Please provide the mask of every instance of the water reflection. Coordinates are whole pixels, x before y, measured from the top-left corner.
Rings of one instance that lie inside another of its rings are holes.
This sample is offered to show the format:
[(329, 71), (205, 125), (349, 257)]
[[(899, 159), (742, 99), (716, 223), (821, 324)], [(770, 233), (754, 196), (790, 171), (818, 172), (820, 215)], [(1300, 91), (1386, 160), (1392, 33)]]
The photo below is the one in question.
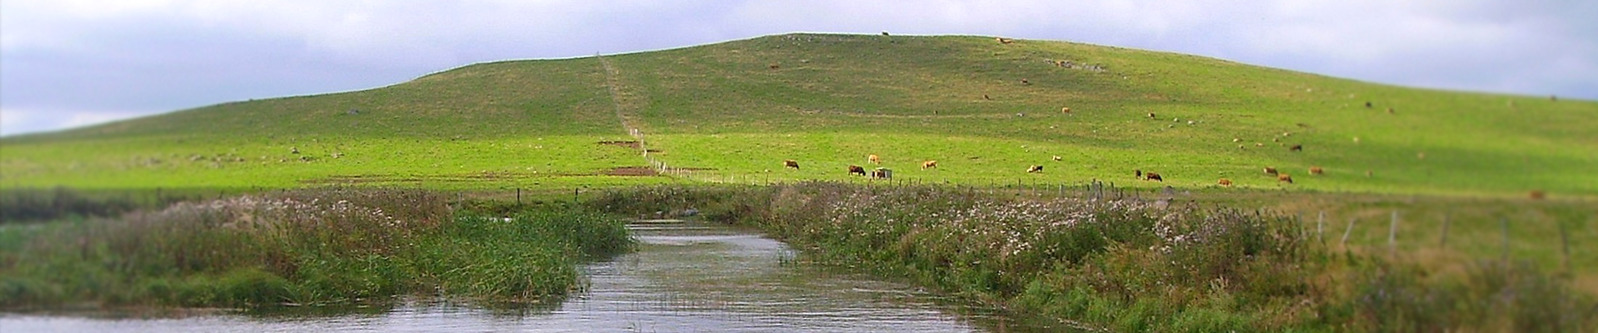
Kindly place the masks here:
[(806, 265), (788, 265), (795, 253), (784, 244), (752, 233), (713, 225), (659, 222), (632, 226), (642, 242), (638, 251), (584, 267), (589, 289), (558, 304), (507, 309), (445, 302), (401, 302), (391, 309), (339, 309), (335, 316), (298, 309), (240, 314), (216, 314), (179, 318), (145, 319), (91, 318), (8, 314), (0, 318), (0, 327), (9, 332), (86, 331), (105, 332), (138, 331), (195, 332), (232, 331), (380, 331), (384, 332), (459, 331), (623, 332), (769, 332), (773, 331), (876, 332), (886, 331), (951, 332), (985, 331), (985, 326), (996, 331), (1032, 331), (1015, 327), (1002, 317), (989, 315), (978, 309), (964, 308), (908, 285), (877, 280), (862, 275), (835, 272)]

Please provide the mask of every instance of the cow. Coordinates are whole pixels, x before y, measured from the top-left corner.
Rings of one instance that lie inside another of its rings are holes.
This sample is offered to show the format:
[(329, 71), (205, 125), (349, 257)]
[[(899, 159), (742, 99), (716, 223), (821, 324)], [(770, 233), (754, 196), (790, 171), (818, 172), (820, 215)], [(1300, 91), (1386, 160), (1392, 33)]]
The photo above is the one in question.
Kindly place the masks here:
[(1158, 181), (1163, 182), (1163, 178), (1158, 174), (1153, 172), (1148, 172), (1144, 174), (1145, 180), (1156, 181)]
[(1043, 166), (1041, 165), (1032, 165), (1027, 168), (1027, 173), (1041, 173), (1043, 170)]
[(878, 155), (872, 154), (868, 156), (868, 161), (873, 164), (880, 164), (880, 160)]
[(1222, 186), (1228, 187), (1232, 186), (1232, 181), (1228, 179), (1224, 178), (1220, 178), (1222, 179), (1219, 179), (1218, 184)]
[(1367, 101), (1366, 101), (1364, 105), (1367, 108), (1372, 108), (1373, 106), (1371, 102)]
[(1067, 114), (1071, 113), (1071, 108), (1067, 107), (1062, 107), (1062, 113)]
[(1150, 119), (1157, 119), (1156, 116), (1156, 114), (1152, 112), (1151, 112), (1147, 114)]
[(1052, 156), (1052, 160), (1055, 161), (1062, 161), (1063, 159), (1061, 156), (1055, 155), (1056, 156)]
[(882, 168), (879, 167), (872, 170), (871, 174), (871, 178), (892, 179), (892, 169)]
[(789, 167), (793, 168), (797, 170), (800, 169), (799, 164), (794, 160), (786, 160), (785, 163), (785, 167)]
[(1546, 193), (1541, 190), (1533, 190), (1528, 193), (1531, 200), (1542, 200), (1546, 198)]
[(990, 96), (987, 94), (983, 94), (982, 97), (985, 100), (992, 100)]
[(1000, 42), (1002, 44), (1009, 44), (1013, 43), (1013, 40), (1008, 38), (996, 37), (996, 41)]
[(922, 163), (922, 168), (923, 170), (927, 169), (936, 168), (937, 166), (937, 161), (933, 160), (929, 160)]
[(1318, 166), (1313, 166), (1309, 168), (1309, 173), (1313, 175), (1324, 175), (1324, 169)]
[(885, 36), (890, 36), (889, 32), (885, 31), (884, 31), (880, 33), (882, 34), (880, 35)]
[(1143, 178), (1143, 172), (1139, 169), (1137, 170), (1135, 170), (1135, 178), (1139, 179)]
[(1278, 173), (1277, 169), (1276, 168), (1267, 166), (1268, 167), (1264, 167), (1264, 173), (1273, 175), (1277, 175)]
[(1292, 177), (1288, 174), (1284, 173), (1277, 174), (1277, 178), (1279, 182), (1285, 182), (1291, 184), (1293, 183)]
[(1302, 145), (1300, 144), (1294, 144), (1296, 145), (1292, 145), (1289, 149), (1291, 151), (1298, 152), (1302, 151)]
[(773, 63), (773, 64), (768, 65), (768, 68), (773, 70), (781, 68), (780, 67), (780, 65), (778, 64)]
[(857, 174), (862, 176), (866, 176), (867, 174), (864, 168), (860, 166), (855, 165), (851, 165), (847, 168), (850, 175)]
[(1395, 114), (1395, 112), (1393, 108), (1389, 107), (1386, 110), (1387, 113), (1391, 114)]
[(1024, 85), (1029, 85), (1030, 83), (1028, 79), (1024, 78), (1022, 79), (1020, 79), (1020, 83)]

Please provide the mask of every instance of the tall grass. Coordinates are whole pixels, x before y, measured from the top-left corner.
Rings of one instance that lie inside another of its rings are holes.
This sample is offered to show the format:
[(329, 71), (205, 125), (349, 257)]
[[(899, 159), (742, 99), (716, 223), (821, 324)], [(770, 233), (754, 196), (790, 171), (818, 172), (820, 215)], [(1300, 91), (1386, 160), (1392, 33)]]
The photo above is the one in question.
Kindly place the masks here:
[(129, 305), (220, 306), (247, 307), (290, 304), (379, 303), (388, 297), (407, 294), (435, 294), (524, 303), (562, 294), (578, 285), (575, 267), (585, 257), (606, 255), (626, 250), (631, 240), (619, 221), (579, 211), (529, 213), (510, 219), (484, 217), (470, 212), (453, 212), (438, 193), (408, 190), (307, 190), (261, 195), (249, 195), (208, 201), (178, 203), (160, 211), (132, 213), (116, 219), (100, 219), (0, 228), (0, 239), (18, 241), (0, 247), (0, 306), (11, 308), (51, 307), (84, 303), (110, 306)]
[[(1133, 200), (1034, 199), (992, 195), (959, 187), (879, 187), (809, 182), (760, 188), (726, 188), (710, 190), (665, 187), (612, 192), (588, 204), (632, 214), (694, 206), (721, 220), (760, 227), (799, 247), (822, 263), (855, 267), (913, 279), (922, 284), (1003, 307), (1016, 314), (1074, 321), (1119, 331), (1248, 331), (1297, 329), (1410, 330), (1460, 330), (1492, 325), (1508, 330), (1590, 330), (1598, 321), (1592, 319), (1593, 298), (1573, 293), (1565, 281), (1524, 266), (1487, 265), (1464, 274), (1430, 271), (1421, 266), (1347, 253), (1340, 256), (1310, 241), (1293, 218), (1268, 212)], [(1432, 301), (1390, 296), (1395, 292), (1447, 295), (1445, 300)], [(1481, 305), (1461, 315), (1453, 312), (1466, 304)], [(1435, 281), (1445, 281), (1447, 287), (1433, 287)]]

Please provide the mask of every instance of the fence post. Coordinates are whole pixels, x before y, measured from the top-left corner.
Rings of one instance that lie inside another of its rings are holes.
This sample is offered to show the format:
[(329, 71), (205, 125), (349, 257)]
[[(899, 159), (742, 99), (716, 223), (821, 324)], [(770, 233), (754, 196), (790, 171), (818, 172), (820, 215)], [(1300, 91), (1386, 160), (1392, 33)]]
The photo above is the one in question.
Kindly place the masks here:
[(1506, 264), (1508, 263), (1510, 248), (1510, 241), (1509, 228), (1506, 217), (1501, 217), (1500, 222), (1503, 235), (1503, 244), (1502, 261)]
[(1450, 222), (1451, 222), (1451, 212), (1445, 212), (1445, 216), (1443, 218), (1442, 233), (1441, 233), (1439, 246), (1442, 248), (1446, 248), (1446, 245)]
[(1350, 235), (1352, 228), (1355, 224), (1356, 218), (1351, 217), (1343, 235), (1340, 242), (1340, 245), (1345, 245)]
[(516, 187), (516, 196), (517, 206), (521, 206), (523, 204), (522, 199), (522, 189), (518, 187), (517, 189)]
[(1391, 218), (1388, 242), (1388, 245), (1390, 254), (1396, 252), (1396, 231), (1399, 221), (1398, 214), (1395, 208), (1391, 213)]
[(1320, 211), (1318, 215), (1316, 232), (1318, 241), (1324, 245), (1324, 235), (1323, 231), (1324, 219), (1325, 215), (1324, 211)]

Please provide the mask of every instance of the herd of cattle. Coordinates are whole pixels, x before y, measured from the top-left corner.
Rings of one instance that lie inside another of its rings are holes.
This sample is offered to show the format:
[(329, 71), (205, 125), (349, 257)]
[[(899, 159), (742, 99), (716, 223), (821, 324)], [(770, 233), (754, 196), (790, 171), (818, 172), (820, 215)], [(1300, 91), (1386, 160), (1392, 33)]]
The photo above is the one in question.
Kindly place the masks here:
[[(892, 178), (892, 169), (879, 167), (870, 170), (858, 165), (848, 165), (848, 174), (866, 176), (873, 178)], [(1283, 172), (1279, 172), (1275, 167), (1264, 167), (1264, 173), (1268, 176), (1275, 176), (1278, 183), (1293, 184), (1294, 180), (1290, 174)], [(1135, 179), (1163, 182), (1163, 178), (1159, 173), (1134, 170)], [(1293, 144), (1289, 146), (1282, 142), (1281, 138), (1272, 139), (1292, 152), (1303, 152), (1303, 144)], [(1026, 169), (1026, 173), (1043, 173), (1043, 165), (1029, 165)], [(922, 163), (922, 170), (937, 168), (937, 160), (927, 160)], [(1319, 166), (1311, 166), (1308, 170), (1310, 175), (1324, 175), (1324, 169)], [(1233, 181), (1226, 178), (1220, 178), (1216, 184), (1226, 187), (1232, 186)], [(1014, 44), (1015, 40), (996, 36), (995, 40), (1001, 44)], [(870, 154), (867, 161), (872, 164), (882, 164), (878, 155)], [(785, 160), (785, 167), (799, 169), (799, 163), (794, 160)], [(1541, 191), (1532, 191), (1530, 196), (1534, 199), (1541, 199), (1546, 195)], [(1068, 61), (1049, 61), (1056, 66), (1068, 67), (1072, 64)], [(1069, 107), (1061, 107), (1061, 114), (1071, 114), (1073, 110)], [(1374, 104), (1368, 101), (1364, 103), (1364, 108), (1375, 108)], [(1020, 83), (1024, 85), (1031, 85), (1029, 79), (1021, 78)], [(1151, 119), (1158, 119), (1155, 113), (1150, 112), (1146, 115)], [(991, 96), (983, 93), (982, 100), (993, 100)], [(1385, 111), (1390, 114), (1395, 114), (1394, 108), (1388, 107)], [(1291, 136), (1290, 132), (1283, 132), (1282, 137)], [(778, 65), (772, 64), (770, 69), (779, 69)], [(1061, 157), (1054, 156), (1053, 161), (1061, 161)], [(1365, 176), (1370, 178), (1371, 172), (1366, 170)], [(1255, 143), (1255, 146), (1263, 147), (1264, 143)], [(1237, 148), (1242, 149), (1246, 146), (1239, 144)], [(1243, 140), (1233, 139), (1234, 144)], [(1418, 157), (1424, 160), (1424, 152)], [(1308, 127), (1300, 122), (1299, 127)], [(1359, 143), (1359, 138), (1355, 137), (1355, 142)], [(887, 31), (883, 33), (884, 37), (888, 35)], [(1017, 113), (1018, 118), (1024, 114)]]
[[(859, 165), (849, 165), (847, 169), (850, 175), (866, 176), (871, 178), (892, 179), (892, 169), (880, 167), (869, 170)], [(1268, 175), (1275, 176), (1279, 182), (1293, 184), (1293, 177), (1287, 173), (1280, 172), (1274, 167), (1263, 167), (1263, 172)], [(1145, 172), (1138, 168), (1134, 173), (1134, 178), (1150, 181), (1158, 181), (1163, 182), (1163, 177), (1157, 172)], [(1031, 165), (1026, 168), (1026, 173), (1042, 173), (1045, 167), (1041, 165)], [(923, 161), (921, 166), (923, 170), (936, 168), (938, 162), (934, 160)], [(785, 168), (801, 169), (798, 161), (790, 159), (784, 161)], [(1307, 171), (1312, 175), (1324, 175), (1324, 169), (1319, 166), (1312, 166)], [(879, 155), (872, 154), (867, 156), (867, 161), (872, 164), (882, 164)], [(1219, 178), (1217, 185), (1229, 187), (1233, 184), (1232, 180), (1225, 178)], [(1060, 161), (1061, 157), (1055, 156), (1054, 161)]]

